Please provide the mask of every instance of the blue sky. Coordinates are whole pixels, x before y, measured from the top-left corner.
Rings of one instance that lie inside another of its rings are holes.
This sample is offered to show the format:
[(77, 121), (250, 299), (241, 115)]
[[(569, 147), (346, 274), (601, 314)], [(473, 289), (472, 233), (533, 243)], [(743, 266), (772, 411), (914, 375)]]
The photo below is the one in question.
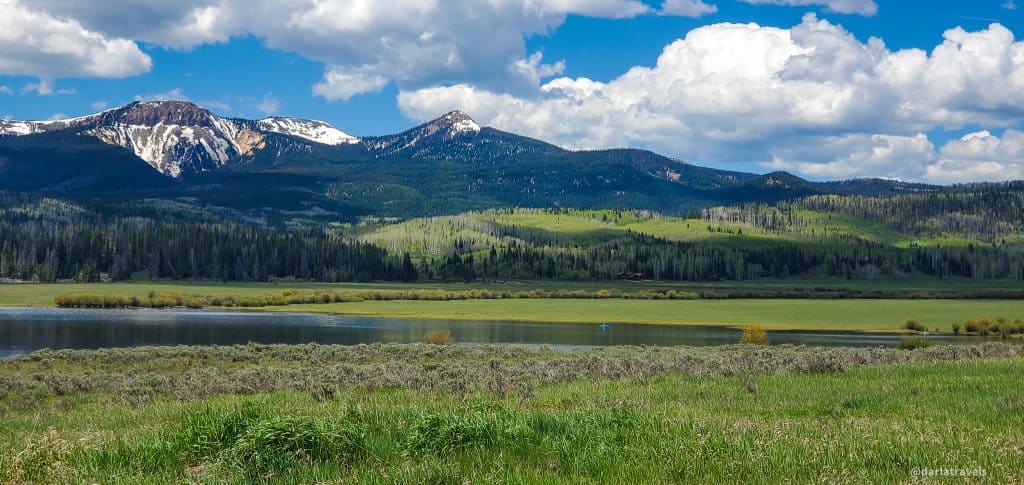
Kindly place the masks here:
[[(110, 58), (101, 65), (77, 54), (49, 57), (32, 25), (0, 35), (0, 52), (24, 51), (5, 62), (0, 53), (0, 116), (26, 120), (81, 115), (144, 98), (176, 98), (193, 100), (222, 115), (255, 118), (273, 114), (321, 119), (357, 136), (396, 132), (452, 108), (461, 108), (486, 124), (548, 140), (573, 148), (638, 146), (706, 165), (763, 172), (780, 168), (813, 178), (876, 176), (940, 182), (1019, 178), (1024, 164), (1024, 100), (1012, 96), (1024, 83), (1024, 12), (1010, 1), (759, 0), (797, 5), (754, 4), (730, 0), (704, 0), (716, 10), (696, 17), (663, 14), (668, 10), (660, 1), (614, 0), (541, 1), (537, 11), (515, 19), (523, 6), (467, 12), (460, 2), (439, 2), (408, 17), (374, 10), (374, 4), (353, 0), (263, 0), (246, 15), (235, 0), (186, 0), (180, 9), (167, 10), (150, 0), (136, 0), (139, 17), (121, 18), (124, 2), (89, 1), (95, 12), (76, 13), (69, 0), (0, 0), (0, 9), (67, 35), (66, 43), (104, 41), (84, 51), (91, 58)], [(767, 37), (735, 32), (715, 52), (687, 35), (703, 31), (711, 49), (726, 23), (752, 23), (789, 33), (801, 27), (826, 33), (800, 45), (821, 52), (848, 36), (855, 41), (821, 60), (809, 58), (804, 74), (771, 74), (768, 84), (741, 87), (713, 70), (722, 62), (737, 61), (747, 51), (756, 52)], [(863, 102), (878, 108), (857, 109), (855, 98), (879, 91), (845, 70), (843, 59), (869, 49), (872, 36), (884, 41), (884, 52), (856, 69), (871, 74), (905, 59), (892, 53), (921, 48), (927, 57), (944, 41), (944, 32), (959, 27), (1007, 62), (994, 73), (980, 72), (955, 57), (977, 54), (967, 47), (947, 58), (934, 57), (927, 79), (895, 83), (879, 73), (893, 93)], [(218, 17), (181, 31), (179, 15), (191, 7)], [(997, 23), (1013, 37), (1002, 49), (982, 40)], [(688, 71), (669, 91), (659, 79), (672, 81), (672, 69), (693, 71), (710, 80), (702, 84)], [(943, 76), (958, 76), (962, 91), (930, 93), (942, 87)], [(789, 101), (777, 113), (755, 101), (774, 95)], [(635, 67), (654, 68), (663, 55), (667, 67), (633, 78), (623, 75)], [(293, 14), (288, 25), (265, 28), (257, 13), (274, 19)], [(412, 32), (408, 46), (374, 48)], [(829, 106), (827, 97), (854, 96), (841, 109)], [(1010, 94), (994, 101), (984, 92), (989, 84)], [(517, 71), (513, 63), (541, 55), (526, 71)], [(693, 100), (723, 98), (704, 108), (689, 109)], [(670, 57), (666, 47), (687, 38)], [(615, 93), (645, 91), (643, 99)], [(393, 10), (403, 6), (403, 0), (387, 0)], [(911, 107), (893, 112), (893, 102)], [(679, 98), (678, 105), (660, 98)]]

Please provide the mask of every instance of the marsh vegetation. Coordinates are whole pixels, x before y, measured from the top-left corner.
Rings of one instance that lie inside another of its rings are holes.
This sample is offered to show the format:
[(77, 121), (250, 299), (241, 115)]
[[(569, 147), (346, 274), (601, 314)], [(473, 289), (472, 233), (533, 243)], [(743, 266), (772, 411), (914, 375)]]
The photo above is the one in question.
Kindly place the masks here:
[(510, 482), (791, 481), (893, 482), (907, 480), (911, 469), (955, 464), (983, 468), (992, 482), (1019, 482), (1024, 460), (1014, 447), (1024, 439), (1024, 398), (1017, 387), (1024, 371), (1020, 346), (992, 343), (974, 347), (942, 346), (914, 350), (736, 346), (713, 348), (615, 348), (579, 351), (497, 346), (471, 347), (426, 345), (177, 347), (124, 350), (41, 352), (0, 362), (0, 408), (7, 426), (0, 438), (0, 480), (12, 483), (55, 483), (103, 481), (123, 483), (221, 483), (350, 481), (419, 483)]

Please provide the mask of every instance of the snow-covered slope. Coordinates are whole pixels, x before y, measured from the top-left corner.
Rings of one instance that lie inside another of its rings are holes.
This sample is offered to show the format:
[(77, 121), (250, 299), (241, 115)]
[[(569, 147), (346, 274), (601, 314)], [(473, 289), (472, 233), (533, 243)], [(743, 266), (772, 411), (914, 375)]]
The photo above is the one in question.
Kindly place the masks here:
[(470, 133), (480, 133), (481, 127), (477, 122), (467, 115), (459, 111), (446, 114), (442, 119), (448, 118), (451, 122), (450, 129), (451, 133), (455, 134)]
[(61, 130), (69, 130), (80, 135), (93, 136), (107, 143), (128, 149), (161, 173), (173, 177), (179, 177), (183, 174), (210, 170), (226, 164), (236, 157), (246, 155), (265, 146), (265, 136), (270, 133), (290, 135), (312, 142), (329, 145), (354, 144), (361, 141), (323, 122), (288, 118), (270, 118), (256, 122), (245, 120), (220, 118), (215, 114), (192, 103), (179, 101), (138, 102), (92, 115), (64, 120), (46, 121), (22, 121), (0, 120), (0, 135), (24, 136)]
[(7, 135), (20, 136), (71, 128), (87, 125), (90, 121), (94, 121), (107, 114), (119, 110), (116, 108), (91, 115), (73, 118), (41, 121), (29, 121), (7, 120), (0, 119), (0, 135)]
[(0, 135), (11, 135), (18, 136), (27, 135), (39, 132), (38, 122), (15, 121), (11, 120), (0, 120)]
[[(258, 121), (224, 118), (192, 103), (180, 101), (153, 101), (134, 103), (84, 117), (50, 121), (22, 121), (0, 120), (0, 135), (44, 137), (53, 134), (56, 143), (67, 143), (67, 135), (95, 137), (105, 143), (127, 149), (164, 175), (176, 178), (193, 173), (209, 171), (231, 163), (246, 163), (256, 160), (289, 158), (285, 154), (311, 154), (315, 144), (336, 148), (347, 156), (383, 158), (400, 157), (492, 164), (508, 162), (527, 153), (549, 153), (561, 150), (545, 143), (483, 127), (462, 111), (453, 111), (434, 120), (397, 134), (362, 138), (352, 136), (324, 122), (287, 117), (270, 117)], [(264, 151), (266, 156), (258, 157)]]
[(236, 156), (250, 152), (261, 144), (263, 135), (252, 129), (244, 122), (222, 119), (211, 112), (188, 102), (174, 101), (156, 101), (152, 102), (138, 102), (92, 115), (62, 120), (46, 121), (0, 121), (0, 135), (20, 136), (64, 130), (69, 130), (80, 135), (93, 136), (106, 143), (126, 148), (160, 172), (171, 177), (178, 177), (187, 171), (204, 171), (223, 165)]
[(365, 140), (368, 148), (382, 155), (409, 154), (415, 154), (459, 138), (469, 138), (480, 133), (482, 127), (468, 115), (460, 111), (452, 111), (432, 121), (401, 133)]
[(249, 153), (263, 143), (263, 135), (251, 128), (247, 123), (219, 118), (214, 114), (191, 103), (171, 101), (136, 103), (123, 109), (104, 113), (90, 122), (83, 134), (94, 136), (107, 143), (129, 149), (163, 174), (179, 178), (183, 173), (209, 170), (223, 165), (236, 156)]
[(285, 117), (272, 117), (258, 121), (259, 130), (293, 136), (322, 144), (331, 145), (354, 144), (359, 143), (359, 139), (335, 128), (326, 122)]

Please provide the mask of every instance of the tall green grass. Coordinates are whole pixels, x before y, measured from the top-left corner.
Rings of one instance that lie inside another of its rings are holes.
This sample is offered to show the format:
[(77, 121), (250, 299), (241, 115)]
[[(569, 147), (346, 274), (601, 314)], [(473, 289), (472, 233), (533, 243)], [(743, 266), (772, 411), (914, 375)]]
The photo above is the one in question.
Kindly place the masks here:
[(503, 398), (486, 392), (463, 395), (400, 389), (346, 390), (325, 401), (302, 392), (209, 398), (196, 402), (154, 400), (143, 404), (112, 406), (108, 395), (84, 394), (69, 403), (43, 402), (19, 411), (5, 410), (10, 434), (0, 435), (0, 481), (14, 483), (303, 483), (326, 482), (387, 483), (614, 483), (637, 482), (784, 483), (801, 482), (886, 483), (911, 481), (913, 468), (982, 468), (991, 483), (1015, 483), (1024, 479), (1024, 457), (1016, 451), (1024, 435), (1024, 395), (1017, 389), (1024, 363), (1015, 359), (863, 367), (838, 373), (778, 373), (750, 376), (754, 387), (733, 375), (709, 378), (668, 373), (641, 379), (626, 378), (563, 382), (538, 388), (530, 395)]

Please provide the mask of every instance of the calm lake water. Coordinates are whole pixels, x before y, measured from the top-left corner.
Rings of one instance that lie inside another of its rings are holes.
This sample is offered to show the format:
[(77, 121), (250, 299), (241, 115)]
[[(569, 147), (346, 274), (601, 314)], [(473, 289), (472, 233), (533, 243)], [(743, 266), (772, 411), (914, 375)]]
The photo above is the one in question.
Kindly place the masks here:
[[(566, 346), (654, 345), (719, 345), (736, 343), (740, 332), (735, 329), (705, 326), (667, 326), (613, 323), (609, 326), (590, 324), (496, 322), (484, 321), (417, 320), (308, 314), (283, 314), (166, 310), (90, 310), (39, 308), (0, 308), (0, 359), (41, 349), (88, 349), (153, 345), (227, 345), (250, 343), (321, 343), (325, 344), (396, 343), (419, 342), (427, 331), (448, 329), (459, 344), (510, 343), (514, 344)], [(903, 336), (856, 333), (796, 331), (783, 332), (770, 332), (771, 344), (786, 343), (825, 346), (895, 346)], [(935, 336), (939, 340), (961, 343), (978, 343), (980, 338)]]

